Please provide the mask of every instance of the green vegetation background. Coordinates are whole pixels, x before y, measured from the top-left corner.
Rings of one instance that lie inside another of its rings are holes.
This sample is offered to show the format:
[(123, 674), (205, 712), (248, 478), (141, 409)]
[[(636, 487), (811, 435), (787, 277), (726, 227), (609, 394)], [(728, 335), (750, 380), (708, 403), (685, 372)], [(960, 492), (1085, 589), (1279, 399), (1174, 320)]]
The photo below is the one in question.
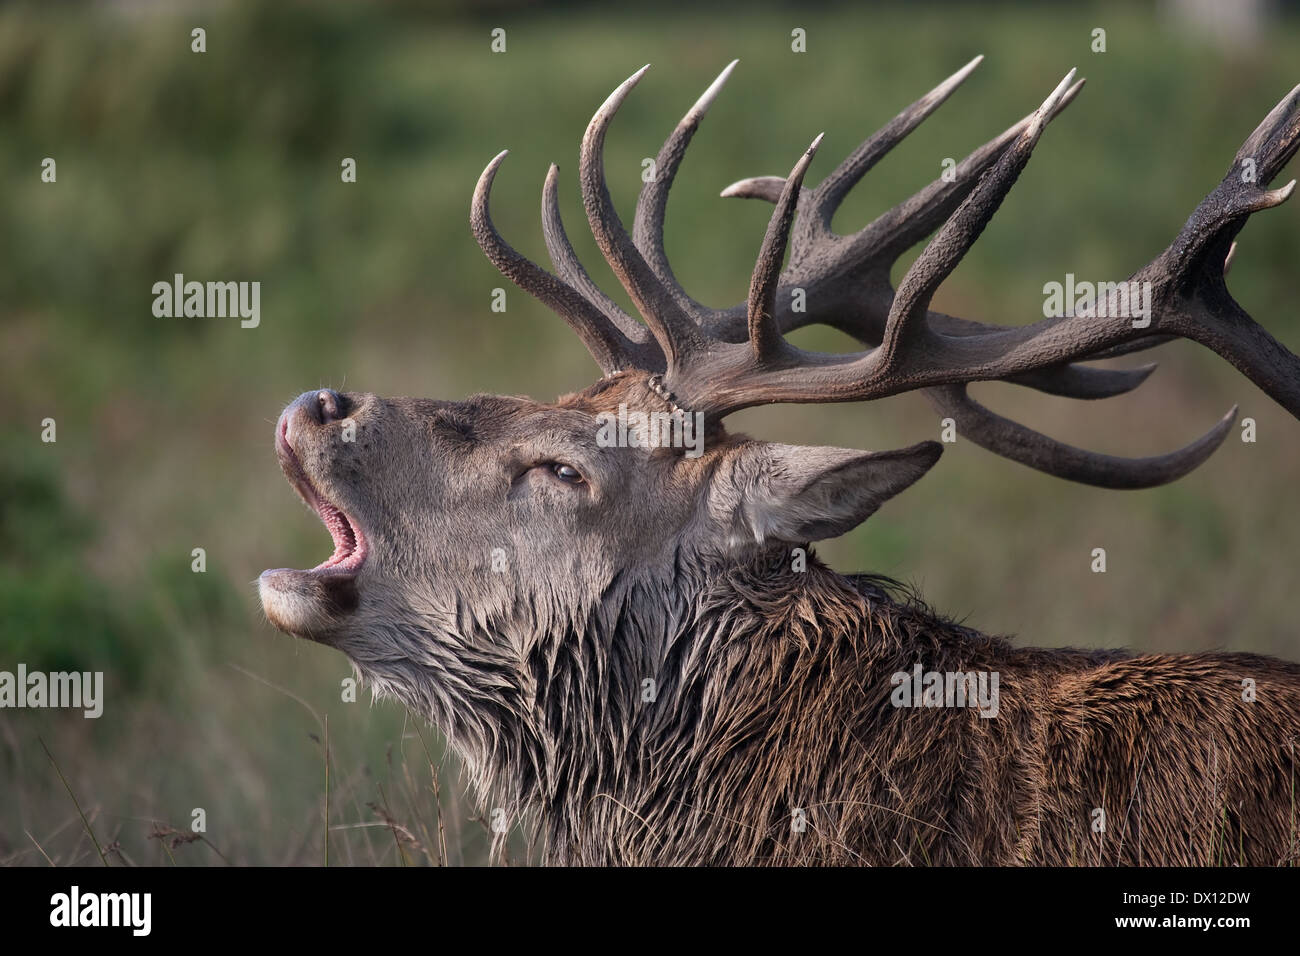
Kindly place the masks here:
[[(285, 402), (314, 386), (449, 397), (489, 390), (549, 397), (587, 384), (595, 369), (561, 321), (511, 286), (505, 315), (488, 308), (500, 279), (469, 237), (466, 211), (477, 173), (501, 147), (512, 148), (493, 195), (496, 222), (518, 248), (544, 261), (537, 204), (547, 163), (559, 161), (568, 230), (600, 283), (618, 289), (583, 228), (574, 172), (577, 146), (590, 112), (634, 68), (655, 64), (609, 134), (608, 165), (615, 199), (630, 216), (643, 159), (730, 58), (742, 62), (688, 154), (670, 204), (667, 246), (686, 288), (710, 304), (741, 301), (768, 207), (717, 197), (722, 186), (744, 176), (785, 171), (816, 132), (827, 131), (813, 182), (858, 141), (978, 52), (988, 59), (952, 100), (869, 175), (837, 216), (840, 231), (855, 229), (1032, 109), (1072, 65), (1089, 79), (1084, 93), (1050, 129), (1000, 215), (937, 298), (940, 310), (1013, 324), (1040, 317), (1045, 280), (1122, 278), (1159, 251), (1225, 170), (1246, 134), (1300, 78), (1300, 30), (1285, 20), (1249, 49), (1225, 48), (1179, 29), (1148, 6), (763, 7), (739, 16), (692, 6), (619, 15), (596, 6), (469, 15), (379, 4), (233, 4), (178, 13), (133, 5), (0, 10), (0, 670), (105, 670), (107, 702), (98, 722), (51, 712), (0, 711), (0, 863), (95, 861), (72, 802), (40, 745), (44, 739), (113, 863), (320, 863), (324, 858), (324, 719), (329, 721), (331, 862), (433, 862), (485, 862), (485, 830), (438, 735), (393, 704), (342, 703), (339, 685), (352, 672), (340, 654), (277, 634), (263, 620), (252, 584), (263, 567), (313, 565), (329, 551), (326, 533), (283, 481), (272, 454), (271, 427)], [(1221, 647), (1300, 657), (1295, 612), (1299, 425), (1218, 358), (1183, 342), (1161, 350), (1161, 368), (1137, 394), (1089, 405), (993, 385), (975, 391), (995, 407), (1068, 440), (1121, 454), (1156, 454), (1194, 438), (1235, 402), (1259, 424), (1256, 445), (1232, 439), (1205, 467), (1170, 488), (1132, 493), (1100, 491), (1053, 480), (959, 442), (925, 481), (823, 554), (844, 570), (870, 569), (917, 583), (939, 610), (1030, 643), (1190, 651)], [(738, 416), (740, 427), (773, 439), (885, 449), (937, 435), (938, 421), (923, 397), (905, 396), (866, 407), (778, 408)], [(1243, 233), (1230, 284), (1242, 302), (1283, 341), (1300, 349), (1294, 282), (1300, 255), (1300, 205), (1259, 215)], [(150, 286), (179, 272), (191, 278), (262, 281), (262, 326), (244, 331), (234, 319), (155, 319)], [(206, 810), (208, 845), (155, 836), (169, 826), (187, 832), (194, 807)], [(833, 334), (804, 331), (798, 341), (842, 348)], [(1089, 573), (1092, 548), (1107, 548), (1108, 573)], [(358, 183), (340, 183), (341, 158), (357, 159)], [(507, 28), (507, 53), (489, 52), (493, 26)], [(190, 52), (192, 27), (206, 27), (207, 53)], [(808, 53), (790, 52), (793, 27), (807, 29)], [(57, 444), (39, 441), (43, 418), (57, 419)], [(39, 180), (45, 156), (57, 159), (57, 184)], [(207, 573), (190, 572), (194, 547), (207, 549)], [(1107, 29), (1107, 52), (1089, 51), (1095, 26)], [(430, 786), (430, 763), (440, 766), (439, 814)]]

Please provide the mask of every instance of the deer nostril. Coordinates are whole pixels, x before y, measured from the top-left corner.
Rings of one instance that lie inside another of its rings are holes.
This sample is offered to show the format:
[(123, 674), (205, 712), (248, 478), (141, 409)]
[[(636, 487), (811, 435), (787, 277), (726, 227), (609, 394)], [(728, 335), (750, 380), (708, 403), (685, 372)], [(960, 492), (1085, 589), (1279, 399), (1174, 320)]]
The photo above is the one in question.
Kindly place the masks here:
[(333, 389), (322, 389), (317, 393), (316, 398), (320, 418), (323, 424), (343, 418), (343, 400)]

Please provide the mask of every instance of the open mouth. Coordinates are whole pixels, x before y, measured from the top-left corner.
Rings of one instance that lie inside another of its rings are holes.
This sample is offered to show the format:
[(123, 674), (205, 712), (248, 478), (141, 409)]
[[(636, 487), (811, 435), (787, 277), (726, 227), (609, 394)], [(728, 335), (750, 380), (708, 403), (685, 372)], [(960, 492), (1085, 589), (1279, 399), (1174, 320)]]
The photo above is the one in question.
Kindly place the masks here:
[(307, 504), (318, 514), (331, 536), (334, 546), (334, 553), (323, 562), (305, 572), (309, 574), (356, 574), (366, 560), (368, 549), (365, 536), (355, 521), (340, 508), (325, 499), (310, 481), (287, 437), (287, 420), (283, 420), (277, 431), (276, 450), (282, 469), (291, 484)]

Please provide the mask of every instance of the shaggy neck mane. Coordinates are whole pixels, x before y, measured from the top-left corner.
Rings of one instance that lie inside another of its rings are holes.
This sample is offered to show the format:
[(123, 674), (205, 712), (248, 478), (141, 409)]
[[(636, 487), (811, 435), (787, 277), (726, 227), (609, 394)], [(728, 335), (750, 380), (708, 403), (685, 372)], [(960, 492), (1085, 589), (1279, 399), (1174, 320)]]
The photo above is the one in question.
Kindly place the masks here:
[(789, 852), (782, 844), (792, 811), (807, 801), (806, 783), (792, 778), (791, 749), (810, 723), (826, 722), (825, 747), (846, 737), (839, 723), (869, 706), (888, 706), (890, 673), (911, 668), (919, 654), (936, 661), (961, 645), (1005, 644), (939, 619), (885, 578), (838, 575), (810, 555), (806, 571), (792, 571), (789, 549), (775, 546), (708, 578), (681, 566), (659, 579), (623, 574), (611, 582), (599, 604), (559, 621), (533, 608), (500, 625), (520, 654), (513, 665), (466, 656), (478, 642), (440, 627), (419, 636), (429, 653), (416, 670), (408, 661), (359, 665), (372, 682), (432, 719), (466, 760), (472, 784), (490, 809), (503, 808), (512, 822), (523, 819), (534, 825), (549, 863), (710, 862), (706, 847), (664, 848), (662, 833), (690, 834), (706, 821), (715, 793), (734, 792), (737, 777), (767, 767), (753, 783), (753, 811), (730, 827), (728, 854), (749, 842), (760, 857)]

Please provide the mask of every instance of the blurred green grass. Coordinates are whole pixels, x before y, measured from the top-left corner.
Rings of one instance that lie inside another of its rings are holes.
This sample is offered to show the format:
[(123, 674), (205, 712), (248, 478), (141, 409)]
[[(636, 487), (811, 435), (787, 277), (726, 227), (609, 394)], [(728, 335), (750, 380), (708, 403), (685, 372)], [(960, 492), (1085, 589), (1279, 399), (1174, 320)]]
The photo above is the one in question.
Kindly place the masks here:
[[(545, 262), (537, 205), (547, 164), (560, 163), (563, 213), (578, 251), (607, 292), (618, 288), (584, 228), (575, 175), (577, 146), (589, 115), (617, 83), (646, 61), (655, 64), (611, 130), (606, 155), (613, 195), (629, 219), (644, 158), (730, 58), (742, 64), (697, 137), (672, 193), (666, 237), (679, 279), (701, 301), (741, 301), (769, 209), (717, 197), (722, 186), (743, 176), (784, 172), (816, 133), (827, 131), (813, 181), (859, 140), (979, 52), (987, 59), (959, 93), (860, 184), (835, 219), (846, 233), (937, 176), (943, 157), (959, 158), (1030, 111), (1072, 65), (1090, 80), (1081, 98), (1052, 126), (996, 220), (935, 301), (940, 310), (1014, 324), (1041, 316), (1042, 282), (1076, 276), (1119, 279), (1159, 251), (1226, 169), (1242, 139), (1299, 78), (1300, 29), (1284, 20), (1255, 48), (1234, 52), (1180, 31), (1149, 6), (762, 7), (741, 17), (694, 7), (615, 14), (591, 7), (465, 15), (395, 6), (292, 3), (175, 13), (94, 7), (0, 9), (0, 401), (0, 668), (105, 670), (108, 696), (104, 719), (0, 710), (0, 861), (40, 862), (33, 838), (61, 862), (94, 856), (36, 739), (42, 734), (98, 829), (135, 862), (167, 862), (150, 820), (187, 828), (193, 807), (207, 809), (210, 842), (234, 862), (301, 863), (322, 860), (323, 742), (313, 711), (330, 717), (334, 861), (397, 863), (399, 842), (368, 803), (384, 806), (415, 834), (404, 852), (421, 861), (433, 819), (427, 756), (404, 712), (341, 702), (342, 656), (274, 633), (263, 621), (251, 583), (263, 567), (314, 564), (329, 550), (325, 533), (283, 482), (271, 451), (271, 426), (286, 400), (316, 385), (450, 397), (486, 390), (548, 397), (589, 383), (595, 369), (561, 321), (511, 286), (505, 315), (489, 311), (491, 289), (506, 285), (468, 235), (468, 200), (479, 171), (500, 148), (512, 149), (494, 188), (493, 217), (517, 248)], [(1289, 543), (1300, 538), (1294, 500), (1299, 425), (1217, 358), (1182, 343), (1162, 350), (1162, 369), (1135, 395), (1087, 406), (991, 385), (975, 390), (994, 407), (1065, 439), (1116, 453), (1153, 454), (1192, 439), (1235, 401), (1260, 424), (1257, 445), (1231, 440), (1204, 468), (1170, 488), (1126, 494), (1066, 485), (958, 442), (931, 476), (853, 534), (822, 549), (840, 569), (879, 571), (916, 582), (939, 609), (1031, 644), (1124, 645), (1166, 651), (1226, 647), (1298, 657)], [(939, 426), (924, 399), (908, 395), (869, 407), (779, 408), (737, 415), (737, 427), (772, 439), (882, 448), (935, 436)], [(1300, 222), (1292, 205), (1258, 216), (1244, 232), (1231, 283), (1240, 300), (1283, 341), (1300, 347), (1292, 283), (1300, 253)], [(236, 320), (154, 318), (151, 285), (179, 271), (192, 278), (262, 281), (262, 326), (243, 331)], [(425, 730), (440, 778), (452, 862), (485, 862), (488, 842), (436, 732)], [(201, 844), (175, 849), (177, 863), (218, 862)], [(1109, 573), (1089, 574), (1090, 551), (1107, 548)], [(798, 341), (839, 348), (834, 334), (807, 330)], [(208, 53), (191, 54), (189, 31), (205, 26)], [(507, 53), (489, 52), (491, 27), (507, 29)], [(1108, 52), (1090, 53), (1091, 28), (1107, 28)], [(789, 52), (793, 27), (808, 31), (808, 54)], [(342, 158), (357, 159), (358, 183), (340, 183)], [(58, 161), (57, 184), (39, 182), (44, 156)], [(58, 420), (58, 443), (38, 440), (43, 418)], [(207, 574), (190, 572), (192, 548), (207, 549)]]

